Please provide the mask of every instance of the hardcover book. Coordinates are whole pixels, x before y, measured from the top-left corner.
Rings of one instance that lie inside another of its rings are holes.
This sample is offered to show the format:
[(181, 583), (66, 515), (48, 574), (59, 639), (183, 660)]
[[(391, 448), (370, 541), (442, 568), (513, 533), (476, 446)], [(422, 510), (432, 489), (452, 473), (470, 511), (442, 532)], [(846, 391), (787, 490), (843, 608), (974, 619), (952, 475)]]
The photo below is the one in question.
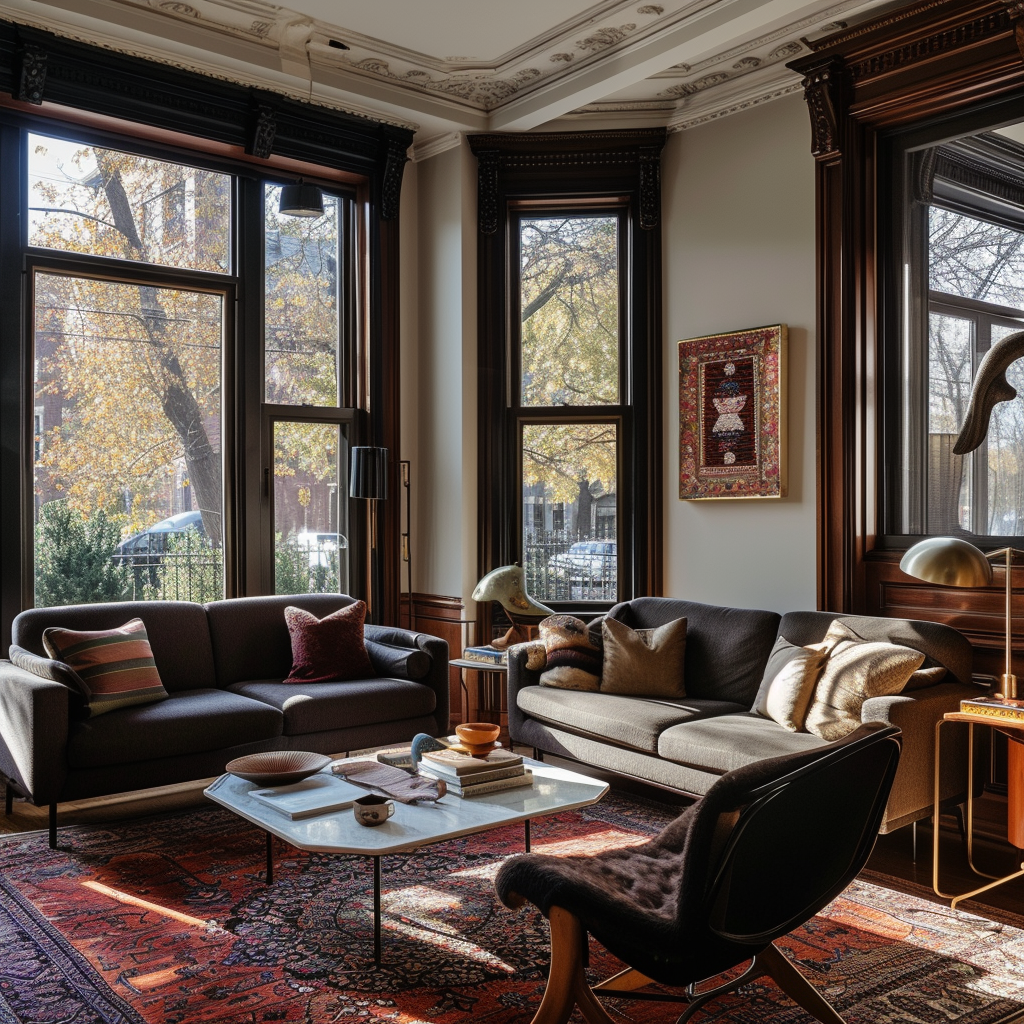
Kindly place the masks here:
[(249, 795), (264, 806), (271, 807), (289, 819), (297, 820), (351, 807), (356, 798), (367, 795), (367, 791), (332, 775), (316, 774), (295, 784), (252, 791)]
[(483, 782), (524, 775), (525, 768), (520, 764), (507, 767), (502, 767), (461, 776), (455, 775), (433, 765), (421, 765), (420, 774), (436, 779), (441, 779), (450, 783), (454, 780), (463, 785), (478, 784)]
[(459, 783), (447, 780), (449, 794), (461, 797), (470, 797), (479, 795), (490, 794), (506, 790), (529, 786), (533, 784), (533, 773), (527, 768), (522, 774), (486, 782), (459, 785)]
[(980, 698), (962, 700), (960, 706), (961, 713), (999, 720), (1024, 722), (1024, 700), (1002, 697), (978, 697)]
[(444, 773), (446, 778), (450, 776), (462, 776), (490, 770), (499, 767), (512, 767), (523, 763), (522, 756), (500, 748), (496, 748), (484, 755), (472, 756), (452, 750), (432, 751), (423, 753), (421, 763)]
[(490, 646), (481, 646), (477, 647), (468, 647), (464, 649), (463, 656), (464, 660), (477, 661), (487, 663), (503, 665), (507, 663), (507, 651), (498, 649)]

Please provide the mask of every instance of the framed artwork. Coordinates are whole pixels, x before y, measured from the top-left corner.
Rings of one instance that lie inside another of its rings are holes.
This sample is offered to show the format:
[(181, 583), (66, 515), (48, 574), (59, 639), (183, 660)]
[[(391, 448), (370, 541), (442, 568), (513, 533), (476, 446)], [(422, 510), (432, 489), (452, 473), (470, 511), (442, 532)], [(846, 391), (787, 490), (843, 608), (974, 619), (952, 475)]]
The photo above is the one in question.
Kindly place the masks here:
[(786, 397), (785, 393), (787, 328), (784, 324), (679, 341), (679, 495), (681, 499), (778, 498), (786, 496)]

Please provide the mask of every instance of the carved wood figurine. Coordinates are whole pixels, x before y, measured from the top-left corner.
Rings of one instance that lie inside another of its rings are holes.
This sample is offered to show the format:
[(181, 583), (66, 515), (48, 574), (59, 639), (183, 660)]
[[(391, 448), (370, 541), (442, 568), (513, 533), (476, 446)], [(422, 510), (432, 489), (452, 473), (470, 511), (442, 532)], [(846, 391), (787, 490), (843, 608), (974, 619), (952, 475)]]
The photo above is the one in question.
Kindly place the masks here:
[(513, 624), (504, 637), (492, 641), (492, 646), (502, 650), (513, 644), (527, 641), (529, 636), (525, 626), (535, 624), (550, 615), (555, 614), (554, 610), (534, 600), (525, 590), (522, 567), (516, 564), (495, 568), (480, 580), (472, 595), (474, 601), (498, 601)]
[(1011, 400), (1017, 396), (1017, 391), (1006, 379), (1006, 370), (1018, 359), (1024, 357), (1024, 330), (1008, 335), (994, 343), (983, 358), (972, 386), (968, 409), (953, 451), (957, 455), (964, 455), (978, 448), (987, 435), (992, 410), (997, 403)]

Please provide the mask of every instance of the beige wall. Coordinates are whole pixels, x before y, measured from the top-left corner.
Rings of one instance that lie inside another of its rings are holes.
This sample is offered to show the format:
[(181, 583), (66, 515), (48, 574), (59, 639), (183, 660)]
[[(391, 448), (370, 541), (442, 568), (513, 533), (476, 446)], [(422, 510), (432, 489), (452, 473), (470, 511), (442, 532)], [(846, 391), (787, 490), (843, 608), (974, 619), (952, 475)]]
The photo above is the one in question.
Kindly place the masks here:
[(403, 185), (402, 286), (402, 457), (412, 461), (412, 582), (414, 592), (466, 597), (475, 583), (476, 513), (476, 162), (464, 144), (408, 167)]
[[(791, 97), (670, 137), (663, 157), (665, 490), (665, 594), (709, 602), (783, 610), (815, 607), (814, 358), (814, 171), (806, 109), (801, 97)], [(413, 460), (413, 590), (468, 599), (476, 577), (476, 161), (464, 144), (409, 168), (403, 199), (403, 219), (416, 221), (403, 235), (403, 454)], [(780, 322), (789, 326), (789, 495), (783, 500), (684, 502), (678, 499), (678, 375), (676, 342), (683, 338)]]
[[(803, 98), (792, 96), (670, 137), (663, 157), (665, 482), (665, 593), (719, 604), (777, 609), (816, 607), (815, 511), (815, 338), (814, 161), (810, 154), (809, 121)], [(781, 500), (681, 501), (678, 497), (678, 341), (685, 338), (782, 322), (789, 326), (788, 425), (789, 496)]]

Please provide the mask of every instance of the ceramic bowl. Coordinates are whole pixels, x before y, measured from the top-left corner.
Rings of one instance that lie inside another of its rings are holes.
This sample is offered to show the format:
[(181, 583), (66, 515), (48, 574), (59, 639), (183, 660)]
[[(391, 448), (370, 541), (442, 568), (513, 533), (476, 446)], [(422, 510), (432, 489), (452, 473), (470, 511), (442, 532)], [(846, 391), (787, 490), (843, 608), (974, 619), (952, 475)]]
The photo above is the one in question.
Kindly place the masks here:
[(468, 746), (485, 746), (497, 740), (500, 730), (498, 725), (482, 722), (464, 723), (456, 726), (456, 734), (461, 741)]
[(228, 773), (263, 786), (283, 785), (298, 782), (318, 772), (331, 763), (331, 758), (325, 755), (306, 751), (272, 751), (252, 754), (237, 758), (228, 763), (225, 769)]

